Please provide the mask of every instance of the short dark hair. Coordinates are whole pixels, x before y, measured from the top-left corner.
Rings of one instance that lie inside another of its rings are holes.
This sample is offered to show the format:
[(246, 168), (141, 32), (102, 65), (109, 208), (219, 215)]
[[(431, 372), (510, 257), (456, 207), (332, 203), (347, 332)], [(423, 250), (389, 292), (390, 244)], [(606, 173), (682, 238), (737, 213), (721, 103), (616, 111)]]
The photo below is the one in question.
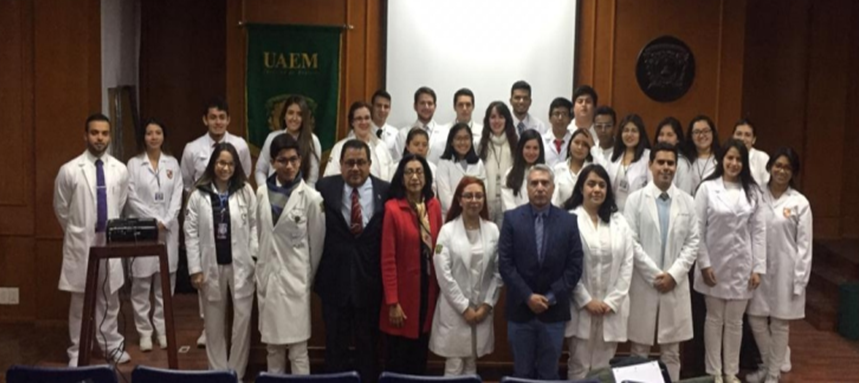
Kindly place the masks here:
[(209, 110), (213, 108), (220, 111), (224, 111), (228, 116), (230, 115), (229, 106), (225, 99), (221, 97), (213, 97), (207, 101), (205, 106), (203, 110), (203, 116), (207, 115)]
[(772, 175), (772, 169), (777, 159), (783, 156), (787, 158), (792, 170), (792, 175), (789, 184), (792, 188), (796, 189), (795, 184), (795, 177), (799, 174), (801, 165), (799, 156), (793, 148), (789, 147), (779, 147), (772, 155), (766, 165), (766, 170)]
[(605, 181), (606, 185), (605, 199), (598, 210), (598, 217), (604, 222), (609, 223), (613, 213), (617, 212), (618, 208), (616, 204), (610, 178), (604, 167), (598, 164), (590, 164), (582, 169), (579, 174), (571, 196), (568, 200), (564, 202), (563, 207), (567, 211), (572, 210), (582, 205), (584, 201), (583, 188), (588, 177), (592, 172)]
[(598, 100), (598, 96), (595, 90), (589, 85), (581, 85), (574, 90), (573, 95), (572, 101), (574, 102), (578, 97), (586, 95), (591, 97), (594, 105), (597, 105)]
[(595, 111), (594, 117), (596, 117), (602, 115), (608, 115), (611, 117), (613, 125), (617, 123), (616, 114), (616, 112), (610, 106), (602, 105), (604, 106), (599, 106)]
[(514, 90), (524, 90), (528, 92), (529, 96), (532, 94), (532, 90), (530, 84), (523, 80), (519, 80), (514, 83), (511, 88), (511, 96)]
[(145, 138), (146, 136), (146, 130), (149, 125), (153, 125), (157, 126), (161, 129), (164, 140), (162, 144), (161, 149), (165, 154), (169, 154), (169, 151), (166, 150), (167, 146), (168, 130), (166, 126), (159, 120), (155, 118), (151, 117), (144, 121), (140, 127), (140, 130), (137, 130), (137, 141), (138, 149), (141, 153), (146, 150)]
[(106, 122), (110, 129), (111, 123), (108, 117), (101, 113), (93, 113), (87, 117), (85, 124), (85, 132), (88, 132), (89, 128), (89, 124), (92, 122)]
[(563, 97), (554, 98), (550, 104), (549, 111), (550, 117), (553, 110), (557, 108), (564, 108), (569, 112), (573, 109), (573, 104), (570, 100)]
[(372, 162), (370, 155), (370, 149), (368, 145), (364, 142), (356, 138), (352, 138), (354, 139), (347, 140), (343, 145), (341, 149), (339, 162), (342, 162), (344, 158), (347, 149), (365, 150), (363, 151), (367, 157), (368, 161)]
[(392, 100), (391, 96), (387, 91), (383, 90), (379, 90), (375, 91), (371, 98), (371, 103), (374, 104), (376, 99), (377, 98), (381, 97), (386, 99), (390, 102)]
[(422, 196), (425, 201), (428, 201), (434, 197), (432, 186), (432, 182), (433, 178), (431, 170), (427, 161), (422, 156), (414, 154), (406, 154), (400, 161), (391, 181), (388, 193), (388, 199), (401, 199), (406, 197), (406, 189), (404, 185), (405, 177), (404, 178), (405, 169), (405, 165), (412, 161), (418, 161), (422, 164), (425, 180), (425, 184), (422, 191)]
[(732, 135), (736, 133), (736, 131), (739, 126), (746, 125), (750, 127), (752, 131), (752, 135), (756, 138), (756, 130), (755, 126), (750, 119), (746, 118), (741, 118), (743, 119), (740, 119), (735, 123), (734, 128), (732, 132)]
[(286, 133), (282, 133), (284, 134), (277, 135), (272, 141), (270, 145), (270, 159), (274, 160), (281, 151), (291, 149), (295, 149), (300, 156), (300, 147), (298, 141), (291, 135)]
[(455, 92), (453, 100), (455, 106), (459, 97), (462, 96), (469, 96), (473, 105), (475, 102), (475, 98), (474, 94), (470, 89), (466, 88), (461, 88)]
[(425, 94), (429, 95), (433, 98), (433, 103), (436, 104), (437, 102), (436, 94), (433, 89), (430, 88), (426, 86), (421, 86), (423, 87), (418, 88), (415, 93), (414, 96), (414, 104), (417, 104), (419, 99), (420, 95)]
[(657, 142), (655, 146), (651, 150), (649, 160), (651, 163), (655, 160), (657, 152), (669, 152), (674, 154), (675, 160), (675, 164), (678, 159), (678, 150), (676, 146), (665, 142)]

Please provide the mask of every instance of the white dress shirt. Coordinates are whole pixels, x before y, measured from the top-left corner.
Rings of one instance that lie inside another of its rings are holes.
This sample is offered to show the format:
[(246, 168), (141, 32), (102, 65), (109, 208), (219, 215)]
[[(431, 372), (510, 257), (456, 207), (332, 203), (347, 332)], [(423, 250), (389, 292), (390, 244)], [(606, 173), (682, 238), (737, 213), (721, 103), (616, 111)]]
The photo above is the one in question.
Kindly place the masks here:
[[(569, 142), (572, 136), (572, 131), (567, 130), (564, 134), (563, 138), (557, 138), (553, 131), (551, 129), (542, 135), (544, 144), (545, 154), (545, 164), (552, 168), (559, 163), (563, 163), (566, 159)], [(562, 141), (560, 152), (557, 149), (555, 143), (555, 139), (561, 139)]]
[[(374, 208), (372, 179), (368, 177), (362, 185), (358, 187), (359, 201), (362, 213), (362, 227), (366, 227), (372, 216)], [(345, 183), (344, 184), (342, 199), (341, 212), (343, 215), (347, 225), (351, 225), (352, 202), (351, 195), (355, 188)]]
[[(544, 134), (547, 130), (546, 124), (537, 118), (533, 116), (528, 113), (525, 118), (520, 121), (525, 125), (525, 130), (532, 129), (537, 130), (540, 134)], [(513, 121), (514, 127), (521, 137), (521, 133), (519, 133), (518, 124), (519, 126), (520, 120), (513, 114)]]

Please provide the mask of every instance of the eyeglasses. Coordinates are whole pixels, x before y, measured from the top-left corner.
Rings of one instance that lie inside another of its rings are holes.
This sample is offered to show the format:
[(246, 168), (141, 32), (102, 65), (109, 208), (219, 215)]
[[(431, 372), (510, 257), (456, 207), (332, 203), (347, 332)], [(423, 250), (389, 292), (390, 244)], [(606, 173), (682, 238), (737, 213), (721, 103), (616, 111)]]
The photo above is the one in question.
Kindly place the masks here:
[(277, 157), (275, 161), (280, 164), (290, 164), (294, 165), (298, 163), (300, 161), (300, 157), (296, 156), (292, 156), (294, 157)]
[(465, 200), (472, 200), (479, 201), (484, 199), (484, 194), (480, 193), (465, 193), (460, 197)]
[(424, 173), (423, 169), (406, 169), (404, 172), (405, 177), (410, 178), (413, 176), (417, 176), (419, 178), (424, 178)]
[(369, 164), (368, 160), (362, 159), (349, 159), (351, 160), (346, 160), (342, 161), (343, 165), (344, 165), (348, 168), (353, 168), (356, 166), (362, 168)]
[(231, 162), (221, 161), (217, 161), (216, 165), (219, 167), (224, 168), (234, 168), (235, 164)]
[(692, 131), (692, 135), (695, 136), (701, 136), (708, 135), (712, 133), (712, 130), (710, 129), (695, 129), (693, 130)]

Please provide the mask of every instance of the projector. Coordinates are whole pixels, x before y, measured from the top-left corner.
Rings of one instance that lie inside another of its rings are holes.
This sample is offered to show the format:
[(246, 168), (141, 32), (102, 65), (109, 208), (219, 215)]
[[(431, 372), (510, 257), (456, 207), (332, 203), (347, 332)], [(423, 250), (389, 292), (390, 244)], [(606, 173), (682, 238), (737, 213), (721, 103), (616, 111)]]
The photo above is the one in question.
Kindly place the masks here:
[(107, 243), (121, 242), (131, 242), (154, 241), (158, 241), (158, 229), (156, 220), (151, 218), (131, 218), (127, 219), (112, 219), (108, 221), (106, 229)]

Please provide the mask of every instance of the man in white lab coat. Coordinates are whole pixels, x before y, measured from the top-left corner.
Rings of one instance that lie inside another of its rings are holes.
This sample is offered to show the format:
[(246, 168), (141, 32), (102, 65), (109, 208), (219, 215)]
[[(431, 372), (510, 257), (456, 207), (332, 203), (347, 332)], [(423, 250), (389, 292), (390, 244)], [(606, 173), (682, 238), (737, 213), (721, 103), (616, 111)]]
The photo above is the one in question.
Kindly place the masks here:
[(569, 125), (568, 130), (573, 133), (577, 129), (582, 129), (587, 131), (594, 140), (595, 145), (599, 143), (594, 126), (595, 110), (598, 100), (598, 96), (595, 90), (590, 85), (581, 85), (574, 90), (572, 101), (573, 105), (573, 119)]
[[(207, 129), (207, 133), (186, 145), (183, 151), (180, 168), (185, 192), (190, 195), (196, 187), (196, 182), (203, 174), (208, 164), (214, 147), (219, 143), (225, 142), (234, 145), (239, 156), (242, 168), (247, 176), (251, 178), (253, 171), (249, 149), (245, 140), (241, 137), (230, 134), (228, 128), (230, 122), (229, 107), (226, 101), (221, 98), (214, 98), (208, 101), (202, 116), (202, 120)], [(198, 347), (205, 347), (206, 343), (205, 331), (203, 331), (197, 341)], [(201, 297), (199, 306), (201, 318), (204, 318), (203, 305)]]
[(629, 293), (630, 299), (630, 315), (635, 315), (630, 320), (628, 331), (632, 355), (647, 358), (655, 338), (660, 347), (661, 359), (667, 366), (672, 381), (678, 381), (680, 372), (679, 343), (693, 338), (693, 329), (688, 274), (696, 258), (699, 244), (699, 233), (693, 197), (672, 184), (676, 170), (677, 150), (672, 144), (658, 143), (650, 154), (650, 170), (654, 178), (646, 187), (630, 194), (625, 207), (625, 215), (637, 244), (634, 260), (634, 272)]
[(436, 94), (430, 87), (421, 87), (415, 92), (414, 99), (414, 109), (417, 115), (416, 121), (411, 125), (401, 128), (397, 136), (395, 157), (394, 161), (399, 162), (406, 147), (406, 142), (409, 132), (413, 128), (420, 128), (427, 132), (428, 138), (428, 151), (426, 160), (436, 166), (445, 149), (448, 131), (445, 126), (437, 123), (433, 118), (436, 107)]
[(307, 346), (311, 333), (311, 292), (316, 270), (322, 255), (326, 229), (322, 195), (305, 183), (301, 175), (301, 161), (298, 142), (289, 134), (281, 134), (272, 141), (270, 152), (274, 174), (267, 179), (266, 184), (257, 188), (257, 208), (259, 247), (256, 275), (261, 341), (267, 344), (267, 365), (269, 372), (284, 374), (288, 350), (292, 374), (310, 374), (310, 367)]
[(397, 138), (399, 131), (397, 128), (387, 123), (387, 120), (391, 110), (392, 99), (390, 94), (386, 91), (382, 90), (377, 90), (373, 95), (371, 100), (372, 110), (372, 131), (378, 139), (384, 142), (391, 156), (391, 160), (398, 160), (402, 157), (402, 153), (397, 154)]
[(473, 146), (477, 150), (483, 131), (483, 124), (479, 121), (473, 121), (473, 113), (475, 106), (475, 97), (473, 92), (467, 88), (461, 88), (454, 93), (454, 108), (456, 115), (455, 120), (445, 125), (448, 130), (458, 123), (463, 123), (467, 124), (471, 131), (473, 139)]
[(536, 130), (538, 133), (542, 134), (546, 132), (547, 128), (546, 124), (536, 117), (531, 115), (529, 111), (532, 101), (532, 90), (530, 84), (523, 80), (514, 83), (511, 88), (510, 104), (512, 108), (513, 116), (513, 123), (519, 137), (526, 131), (530, 129)]
[(551, 128), (542, 135), (544, 144), (545, 156), (545, 163), (549, 166), (554, 168), (557, 164), (565, 162), (567, 158), (569, 149), (568, 145), (573, 133), (576, 129), (570, 130), (569, 127), (571, 118), (570, 113), (573, 107), (572, 102), (566, 98), (558, 97), (551, 102), (549, 110), (549, 116)]
[[(90, 247), (104, 241), (107, 219), (119, 218), (127, 198), (128, 173), (125, 165), (106, 153), (111, 137), (111, 127), (109, 119), (101, 114), (94, 114), (87, 118), (84, 137), (87, 147), (85, 152), (62, 166), (56, 178), (53, 205), (55, 213), (64, 233), (63, 246), (63, 264), (58, 289), (72, 293), (69, 311), (69, 332), (72, 345), (67, 351), (70, 367), (77, 367), (80, 342), (80, 336), (89, 251)], [(124, 338), (118, 333), (117, 318), (119, 310), (118, 291), (124, 282), (121, 263), (117, 258), (100, 262), (95, 313), (96, 337), (105, 357), (116, 363), (128, 363), (131, 357), (123, 350)]]

